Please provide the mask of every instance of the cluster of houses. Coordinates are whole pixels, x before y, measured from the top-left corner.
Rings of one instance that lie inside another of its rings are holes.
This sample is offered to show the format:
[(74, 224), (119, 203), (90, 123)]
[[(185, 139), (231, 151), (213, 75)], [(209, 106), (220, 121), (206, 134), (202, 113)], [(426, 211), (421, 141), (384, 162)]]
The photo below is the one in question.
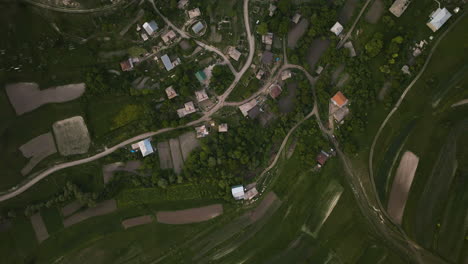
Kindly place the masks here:
[(220, 133), (227, 133), (228, 131), (228, 124), (226, 123), (222, 123), (217, 126), (215, 121), (210, 121), (209, 124), (205, 124), (197, 127), (195, 127), (196, 135), (197, 138), (202, 138), (208, 136), (209, 134), (212, 130), (217, 128), (217, 131)]

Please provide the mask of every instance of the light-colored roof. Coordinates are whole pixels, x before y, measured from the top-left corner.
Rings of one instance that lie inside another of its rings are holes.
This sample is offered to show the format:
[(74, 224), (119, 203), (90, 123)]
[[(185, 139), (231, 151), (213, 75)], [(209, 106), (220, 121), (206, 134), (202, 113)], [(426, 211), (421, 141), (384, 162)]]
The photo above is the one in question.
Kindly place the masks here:
[(180, 9), (184, 9), (186, 5), (187, 5), (189, 1), (187, 0), (179, 0), (178, 3), (178, 8)]
[(188, 11), (189, 18), (193, 18), (197, 17), (201, 15), (200, 9), (198, 8), (193, 9)]
[(256, 99), (252, 99), (252, 100), (240, 106), (239, 107), (240, 111), (242, 112), (243, 116), (247, 116), (249, 111), (257, 105), (257, 101)]
[(277, 8), (277, 6), (270, 3), (269, 10), (269, 16), (273, 16)]
[(331, 99), (333, 103), (339, 107), (341, 107), (347, 104), (348, 100), (343, 94), (341, 91), (338, 91)]
[(194, 25), (192, 27), (193, 32), (197, 34), (204, 28), (204, 24), (203, 26), (202, 22), (198, 21), (200, 22), (198, 22)]
[(149, 38), (147, 34), (145, 33), (141, 33), (140, 35), (144, 42), (145, 41), (149, 39)]
[(144, 157), (154, 152), (153, 148), (149, 139), (146, 139), (139, 142), (138, 143), (139, 147), (143, 157)]
[(241, 53), (234, 47), (229, 47), (228, 52), (229, 56), (236, 61), (238, 61), (241, 55)]
[(268, 34), (262, 35), (262, 41), (264, 44), (271, 45), (273, 42), (273, 33), (266, 33)]
[(154, 20), (153, 21), (147, 22), (145, 22), (142, 26), (147, 33), (148, 35), (152, 35), (154, 32), (158, 30), (158, 26)]
[(317, 75), (318, 74), (322, 74), (320, 73), (322, 72), (324, 68), (322, 66), (318, 66), (316, 70)]
[(172, 30), (169, 31), (163, 35), (161, 37), (164, 42), (167, 43), (176, 37), (176, 33)]
[(446, 23), (447, 20), (452, 16), (450, 12), (445, 8), (441, 9), (442, 8), (439, 8), (433, 12), (430, 16), (430, 20), (427, 24), (428, 27), (434, 32), (435, 32)]
[(293, 16), (292, 21), (292, 22), (296, 24), (300, 21), (301, 17), (301, 14), (297, 13)]
[(291, 78), (292, 75), (290, 70), (284, 70), (281, 74), (281, 78), (283, 81), (288, 79)]
[(205, 125), (200, 126), (195, 128), (196, 132), (197, 138), (201, 138), (206, 136), (210, 134), (209, 133)]
[(178, 95), (175, 90), (171, 85), (170, 87), (166, 88), (165, 91), (167, 95), (168, 99), (171, 99), (177, 96), (178, 96)]
[(161, 59), (167, 71), (173, 70), (174, 66), (169, 57), (166, 53), (165, 55), (161, 56)]
[(201, 91), (196, 91), (195, 94), (198, 102), (201, 102), (207, 100), (209, 98), (205, 90), (199, 90)]
[(244, 198), (244, 199), (249, 200), (250, 200), (259, 194), (258, 193), (258, 192), (256, 188), (254, 187), (252, 188), (245, 193)]
[(338, 35), (336, 36), (340, 35), (343, 30), (343, 26), (338, 22), (336, 22), (330, 30), (332, 32), (336, 35)]
[(399, 17), (403, 14), (410, 2), (409, 0), (396, 0), (389, 9), (389, 11), (397, 17)]
[(178, 116), (181, 118), (189, 114), (196, 112), (196, 110), (193, 102), (191, 101), (186, 103), (185, 103), (183, 108), (178, 109), (177, 112)]
[(260, 80), (263, 76), (265, 74), (265, 70), (264, 72), (261, 68), (257, 73), (256, 76), (256, 78)]
[(224, 124), (220, 124), (218, 128), (218, 131), (221, 132), (228, 132), (228, 124), (226, 123), (222, 123)]
[(243, 186), (241, 185), (236, 185), (231, 188), (231, 192), (233, 196), (236, 200), (239, 200), (244, 199), (244, 195), (245, 195)]

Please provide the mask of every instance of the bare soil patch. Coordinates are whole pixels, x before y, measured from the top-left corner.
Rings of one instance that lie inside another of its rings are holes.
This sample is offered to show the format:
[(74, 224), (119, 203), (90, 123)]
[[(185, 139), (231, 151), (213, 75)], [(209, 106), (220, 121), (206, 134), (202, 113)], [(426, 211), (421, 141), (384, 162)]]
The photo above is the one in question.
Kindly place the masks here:
[(184, 50), (188, 50), (192, 48), (192, 47), (188, 41), (186, 40), (182, 40), (179, 44), (182, 49)]
[(315, 67), (320, 58), (330, 44), (330, 40), (315, 39), (312, 43), (308, 51), (307, 60), (308, 64), (310, 65), (310, 69), (315, 72)]
[(40, 243), (48, 238), (49, 236), (47, 229), (41, 216), (40, 213), (36, 213), (36, 214), (30, 217), (30, 220), (32, 225), (38, 242)]
[(200, 146), (199, 142), (196, 137), (196, 134), (193, 132), (187, 132), (189, 133), (182, 134), (179, 138), (179, 140), (182, 151), (183, 160), (185, 161), (193, 150)]
[(382, 0), (375, 0), (368, 11), (365, 16), (365, 20), (370, 23), (372, 24), (376, 24), (379, 20), (383, 13), (384, 9), (384, 4)]
[(387, 211), (390, 216), (397, 224), (401, 224), (402, 218), (411, 185), (419, 162), (419, 158), (413, 153), (407, 150), (403, 155), (403, 156), (397, 169), (396, 175), (393, 181), (392, 188), (390, 193)]
[(378, 99), (379, 101), (383, 101), (387, 93), (391, 86), (391, 82), (388, 81), (384, 83), (380, 91), (379, 90)]
[(302, 36), (303, 36), (307, 29), (309, 25), (309, 23), (308, 19), (301, 19), (301, 21), (292, 28), (288, 33), (288, 45), (287, 43), (288, 48), (292, 48), (293, 49), (296, 47), (297, 43)]
[(175, 139), (170, 139), (169, 142), (170, 147), (171, 151), (171, 155), (173, 163), (173, 167), (174, 171), (176, 174), (180, 174), (182, 170), (184, 162), (182, 156), (179, 140), (177, 138)]
[(92, 217), (108, 214), (116, 210), (117, 208), (116, 202), (113, 198), (112, 200), (107, 200), (102, 202), (98, 204), (93, 208), (89, 208), (83, 211), (77, 213), (63, 220), (64, 227), (68, 227), (78, 223)]
[(279, 109), (281, 113), (288, 113), (294, 110), (297, 87), (297, 82), (292, 82), (287, 84), (287, 96), (285, 96), (281, 97), (278, 103), (279, 105)]
[(103, 167), (103, 178), (104, 184), (107, 184), (113, 177), (115, 172), (122, 171), (124, 171), (136, 174), (138, 169), (141, 165), (141, 161), (135, 160), (137, 161), (130, 161), (125, 163), (119, 162), (114, 163), (105, 165)]
[(31, 172), (34, 167), (42, 160), (47, 157), (57, 152), (56, 146), (53, 138), (52, 133), (48, 132), (48, 133), (38, 136), (32, 139), (23, 145), (19, 149), (25, 158), (31, 158), (24, 168), (20, 171), (22, 175), (26, 175)]
[(210, 220), (222, 214), (223, 212), (223, 206), (220, 204), (213, 204), (215, 205), (204, 206), (204, 207), (188, 209), (175, 211), (164, 211), (158, 212), (156, 216), (158, 222), (166, 224), (183, 224), (196, 223)]
[(83, 154), (87, 152), (89, 148), (91, 142), (88, 130), (83, 118), (80, 116), (76, 116), (74, 117), (59, 121), (53, 124), (53, 129), (57, 143), (60, 154), (66, 156), (76, 154)]
[(41, 91), (37, 83), (16, 83), (6, 85), (6, 91), (10, 101), (18, 116), (34, 110), (44, 104), (51, 103), (60, 103), (65, 102), (79, 98), (85, 91), (85, 84), (81, 83), (52, 87)]
[(168, 140), (164, 142), (159, 142), (157, 145), (158, 154), (160, 163), (160, 168), (163, 169), (168, 169), (173, 168), (169, 144)]
[(258, 206), (253, 210), (248, 212), (247, 214), (252, 223), (256, 222), (264, 216), (270, 207), (274, 202), (278, 200), (278, 198), (274, 192), (269, 192)]
[(122, 221), (122, 226), (126, 229), (136, 226), (137, 226), (150, 223), (153, 222), (153, 217), (150, 215), (143, 215), (145, 216), (141, 216), (128, 219)]
[(82, 203), (77, 200), (74, 201), (68, 204), (61, 209), (61, 212), (64, 217), (71, 215), (83, 207)]

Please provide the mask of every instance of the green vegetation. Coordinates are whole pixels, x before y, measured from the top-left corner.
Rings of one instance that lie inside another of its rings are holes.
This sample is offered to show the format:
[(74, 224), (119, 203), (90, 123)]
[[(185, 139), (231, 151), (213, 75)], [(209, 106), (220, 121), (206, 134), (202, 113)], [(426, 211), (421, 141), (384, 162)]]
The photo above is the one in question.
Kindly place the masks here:
[(217, 93), (215, 94), (221, 95), (228, 87), (232, 82), (234, 80), (234, 76), (230, 70), (227, 66), (216, 65), (213, 69), (212, 72), (212, 76), (210, 80), (210, 87)]

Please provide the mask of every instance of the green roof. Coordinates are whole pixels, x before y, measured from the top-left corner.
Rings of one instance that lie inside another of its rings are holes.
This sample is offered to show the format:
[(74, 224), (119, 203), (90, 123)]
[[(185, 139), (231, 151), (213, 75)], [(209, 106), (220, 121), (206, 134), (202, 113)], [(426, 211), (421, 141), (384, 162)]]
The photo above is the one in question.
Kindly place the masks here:
[(203, 71), (199, 71), (195, 73), (196, 78), (201, 82), (205, 81), (207, 77), (205, 73)]

